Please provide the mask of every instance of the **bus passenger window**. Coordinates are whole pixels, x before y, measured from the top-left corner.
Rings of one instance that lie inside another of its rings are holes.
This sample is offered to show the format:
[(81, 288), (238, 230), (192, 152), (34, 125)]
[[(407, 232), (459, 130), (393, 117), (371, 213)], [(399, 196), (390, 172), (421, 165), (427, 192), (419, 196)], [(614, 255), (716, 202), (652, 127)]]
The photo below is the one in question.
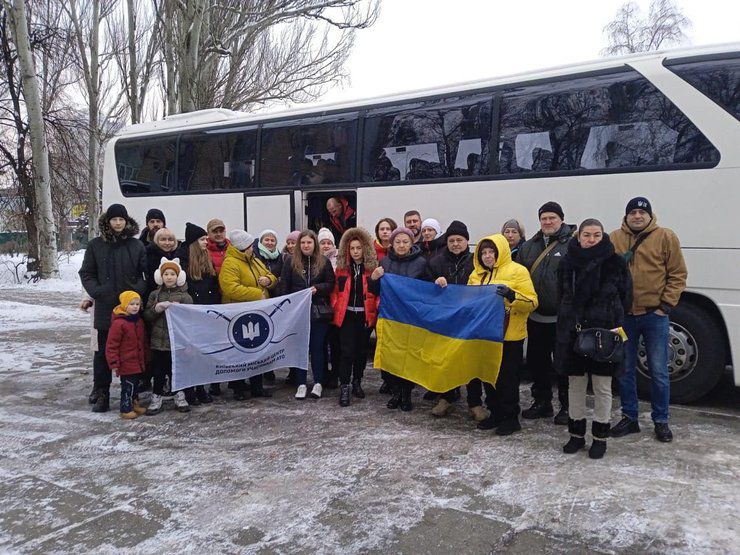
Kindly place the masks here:
[(254, 164), (256, 153), (256, 129), (222, 130), (218, 132), (207, 132), (181, 136), (178, 155), (178, 191), (201, 191), (243, 189), (253, 186)]
[(165, 192), (170, 192), (173, 186), (174, 175), (176, 138), (172, 137), (155, 139), (146, 139), (134, 141), (123, 140), (116, 143), (115, 150), (115, 157), (119, 184), (124, 195), (132, 195)]
[(687, 63), (680, 60), (670, 61), (665, 64), (668, 68), (700, 91), (740, 121), (740, 56), (729, 59), (701, 60)]

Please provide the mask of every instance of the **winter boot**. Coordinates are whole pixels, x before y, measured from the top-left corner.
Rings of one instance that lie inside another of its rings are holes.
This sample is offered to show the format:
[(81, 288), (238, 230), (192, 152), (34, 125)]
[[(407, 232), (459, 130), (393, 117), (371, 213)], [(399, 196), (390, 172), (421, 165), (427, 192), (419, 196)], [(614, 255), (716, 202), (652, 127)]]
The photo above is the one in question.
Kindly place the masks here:
[(360, 399), (364, 399), (366, 395), (361, 385), (361, 379), (356, 379), (352, 381), (352, 385), (351, 392), (353, 396)]
[(133, 408), (133, 411), (138, 415), (142, 415), (146, 413), (147, 409), (141, 405), (138, 399), (134, 399), (132, 404)]
[(96, 403), (101, 390), (95, 387), (94, 386), (88, 397), (88, 403), (92, 405)]
[(521, 430), (521, 425), (517, 416), (503, 421), (497, 426), (495, 430), (495, 434), (499, 436), (508, 436), (512, 434)]
[(381, 394), (393, 394), (393, 391), (389, 384), (384, 380), (383, 381), (378, 392)]
[(400, 387), (393, 387), (392, 395), (390, 399), (387, 403), (387, 409), (397, 409), (401, 404), (401, 391)]
[(609, 435), (610, 423), (601, 423), (594, 421), (592, 424), (592, 428), (593, 442), (589, 450), (589, 458), (594, 459), (602, 459), (607, 449), (607, 439)]
[[(501, 418), (491, 413), (491, 414), (477, 423), (477, 429), (484, 430), (489, 430), (497, 428), (503, 421)], [(483, 411), (482, 407), (480, 407)]]
[(266, 389), (262, 385), (250, 386), (251, 393), (251, 397), (254, 398), (262, 397), (266, 398), (270, 398), (273, 396), (271, 391)]
[(479, 405), (470, 408), (470, 413), (472, 417), (476, 422), (481, 422), (489, 416), (488, 412), (481, 406)]
[(555, 414), (553, 408), (551, 401), (541, 401), (535, 400), (530, 408), (522, 411), (522, 417), (526, 419), (535, 419), (551, 417)]
[(123, 419), (132, 420), (138, 417), (139, 415), (138, 413), (132, 410), (132, 411), (123, 413), (125, 412), (120, 413), (120, 417)]
[(150, 403), (147, 409), (145, 414), (149, 416), (159, 414), (162, 410), (163, 399), (162, 396), (152, 393)]
[(423, 400), (428, 401), (436, 401), (438, 397), (438, 393), (431, 391), (426, 391), (423, 395)]
[(175, 395), (175, 406), (179, 412), (190, 412), (190, 407), (186, 399), (184, 391), (180, 390)]
[(204, 386), (197, 386), (195, 392), (197, 397), (201, 404), (208, 404), (213, 402), (212, 398), (206, 390)]
[(569, 422), (569, 414), (567, 405), (561, 405), (560, 409), (554, 418), (554, 424), (559, 425), (567, 425)]
[(109, 392), (105, 390), (100, 390), (96, 401), (92, 407), (92, 412), (99, 413), (107, 412), (109, 409)]
[(409, 412), (413, 409), (413, 405), (411, 399), (412, 385), (404, 384), (401, 388), (400, 409), (405, 412)]
[(435, 406), (431, 409), (431, 414), (436, 417), (442, 417), (446, 416), (452, 407), (451, 403), (444, 398), (440, 398)]
[(274, 371), (269, 371), (263, 375), (263, 379), (267, 385), (274, 385), (276, 380), (276, 376)]
[(340, 387), (339, 406), (346, 407), (350, 405), (351, 394), (350, 390), (350, 386), (347, 384), (342, 384)]
[(563, 452), (567, 454), (573, 454), (585, 447), (586, 420), (584, 419), (577, 420), (569, 419), (568, 422), (568, 430), (570, 434), (570, 439), (563, 447)]
[(195, 393), (194, 388), (188, 388), (184, 390), (185, 398), (189, 405), (194, 406), (199, 406), (200, 402)]
[(210, 395), (215, 396), (220, 396), (221, 392), (220, 383), (212, 383), (214, 384), (210, 384), (209, 391)]

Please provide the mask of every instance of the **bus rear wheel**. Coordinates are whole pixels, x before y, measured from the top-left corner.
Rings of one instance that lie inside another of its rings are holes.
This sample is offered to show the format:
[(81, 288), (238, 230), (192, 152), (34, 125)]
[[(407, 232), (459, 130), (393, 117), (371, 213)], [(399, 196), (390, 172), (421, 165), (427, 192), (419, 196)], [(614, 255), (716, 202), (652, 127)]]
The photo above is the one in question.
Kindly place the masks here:
[[(720, 325), (704, 308), (694, 303), (682, 302), (670, 314), (671, 325), (670, 329), (668, 362), (672, 403), (690, 403), (698, 400), (712, 391), (719, 381), (725, 369), (725, 352), (724, 335)], [(647, 367), (647, 359), (644, 341), (641, 337), (638, 353), (637, 387), (639, 398), (650, 400), (650, 373)]]

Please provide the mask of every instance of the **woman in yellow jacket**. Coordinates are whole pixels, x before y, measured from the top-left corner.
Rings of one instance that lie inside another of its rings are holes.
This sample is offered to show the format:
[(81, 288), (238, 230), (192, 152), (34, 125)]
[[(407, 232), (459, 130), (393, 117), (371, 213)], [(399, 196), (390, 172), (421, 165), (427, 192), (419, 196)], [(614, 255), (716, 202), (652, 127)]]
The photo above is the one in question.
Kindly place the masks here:
[[(506, 312), (504, 344), (501, 366), (495, 387), (485, 382), (486, 403), (491, 415), (477, 424), (479, 429), (495, 429), (497, 435), (509, 435), (522, 429), (519, 420), (519, 382), (518, 371), (523, 355), (523, 344), (527, 334), (526, 324), (528, 316), (538, 306), (538, 298), (528, 271), (525, 267), (513, 261), (508, 241), (501, 233), (484, 238), (477, 244), (474, 255), (474, 270), (469, 277), (468, 285), (496, 285), (495, 293), (503, 297)], [(476, 388), (472, 381), (468, 388)], [(470, 390), (467, 397), (471, 398)], [(476, 387), (480, 388), (480, 381)]]
[[(219, 275), (219, 283), (222, 295), (222, 304), (253, 301), (269, 298), (268, 291), (274, 288), (277, 283), (277, 278), (271, 274), (265, 265), (253, 252), (254, 238), (244, 230), (234, 230), (229, 235), (230, 243), (227, 248), (225, 256)], [(258, 375), (250, 378), (251, 397), (271, 397), (270, 393), (264, 389), (262, 375)], [(236, 380), (231, 382), (229, 387), (233, 389), (235, 400), (245, 400), (245, 380)]]

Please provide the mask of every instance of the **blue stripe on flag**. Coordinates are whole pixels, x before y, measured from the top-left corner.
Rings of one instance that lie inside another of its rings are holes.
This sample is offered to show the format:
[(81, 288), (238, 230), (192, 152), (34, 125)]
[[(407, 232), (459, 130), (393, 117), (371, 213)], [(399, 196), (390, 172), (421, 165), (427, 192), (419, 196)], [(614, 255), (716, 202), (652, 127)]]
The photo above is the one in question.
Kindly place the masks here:
[(503, 341), (505, 312), (502, 298), (495, 293), (495, 285), (487, 286), (473, 286), (451, 285), (443, 288), (431, 283), (392, 274), (385, 274), (381, 279), (381, 291), (379, 317), (419, 327), (444, 336), (461, 339), (481, 339), (499, 342)]

